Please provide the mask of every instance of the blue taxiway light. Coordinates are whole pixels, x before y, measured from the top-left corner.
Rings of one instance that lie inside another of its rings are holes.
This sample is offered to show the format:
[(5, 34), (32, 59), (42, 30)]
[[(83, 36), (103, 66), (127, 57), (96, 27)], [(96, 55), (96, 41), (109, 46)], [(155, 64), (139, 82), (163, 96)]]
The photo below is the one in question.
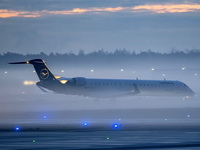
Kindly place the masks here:
[(15, 131), (19, 131), (21, 129), (19, 127), (15, 127)]
[(84, 126), (88, 126), (88, 123), (86, 122), (83, 123)]
[(46, 114), (45, 116), (43, 116), (44, 119), (48, 119), (47, 118)]
[(115, 129), (119, 129), (121, 125), (117, 123), (115, 123), (111, 126)]

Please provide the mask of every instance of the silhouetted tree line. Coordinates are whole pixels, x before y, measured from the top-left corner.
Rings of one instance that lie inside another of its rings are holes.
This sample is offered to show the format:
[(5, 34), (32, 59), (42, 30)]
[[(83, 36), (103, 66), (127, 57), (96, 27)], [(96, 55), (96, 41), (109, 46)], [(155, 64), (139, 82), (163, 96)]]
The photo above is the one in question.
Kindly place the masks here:
[(154, 52), (150, 50), (137, 53), (133, 51), (131, 52), (125, 49), (119, 50), (118, 49), (113, 52), (108, 52), (103, 50), (103, 49), (101, 50), (96, 51), (92, 52), (86, 54), (84, 50), (80, 50), (78, 54), (72, 53), (73, 52), (66, 53), (60, 54), (62, 53), (54, 53), (46, 54), (42, 52), (38, 54), (22, 54), (9, 52), (1, 54), (0, 55), (0, 66), (2, 67), (9, 62), (20, 61), (24, 61), (38, 58), (43, 59), (49, 63), (47, 64), (55, 65), (60, 64), (58, 65), (71, 66), (94, 65), (109, 65), (128, 64), (132, 65), (140, 63), (144, 63), (148, 64), (150, 62), (154, 64), (159, 63), (157, 62), (170, 63), (177, 62), (177, 61), (185, 63), (186, 62), (190, 63), (191, 61), (194, 62), (194, 61), (200, 65), (200, 50), (198, 49), (186, 50), (185, 51), (173, 50), (169, 53), (166, 53)]

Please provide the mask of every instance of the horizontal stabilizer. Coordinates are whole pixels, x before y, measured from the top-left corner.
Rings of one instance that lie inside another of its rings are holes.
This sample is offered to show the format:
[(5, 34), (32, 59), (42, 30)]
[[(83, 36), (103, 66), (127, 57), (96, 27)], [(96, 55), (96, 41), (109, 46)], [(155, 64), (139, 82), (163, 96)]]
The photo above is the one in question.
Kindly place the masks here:
[(8, 64), (29, 64), (29, 62), (27, 61), (25, 62), (12, 62)]

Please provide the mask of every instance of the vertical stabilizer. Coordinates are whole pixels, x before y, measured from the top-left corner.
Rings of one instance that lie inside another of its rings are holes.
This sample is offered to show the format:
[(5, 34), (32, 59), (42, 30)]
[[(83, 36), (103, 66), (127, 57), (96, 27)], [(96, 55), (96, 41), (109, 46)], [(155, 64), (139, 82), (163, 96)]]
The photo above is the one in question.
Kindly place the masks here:
[(44, 60), (40, 59), (34, 59), (29, 61), (23, 62), (18, 62), (8, 63), (11, 64), (31, 64), (33, 65), (38, 76), (41, 82), (42, 81), (49, 81), (56, 80), (54, 76), (49, 70)]

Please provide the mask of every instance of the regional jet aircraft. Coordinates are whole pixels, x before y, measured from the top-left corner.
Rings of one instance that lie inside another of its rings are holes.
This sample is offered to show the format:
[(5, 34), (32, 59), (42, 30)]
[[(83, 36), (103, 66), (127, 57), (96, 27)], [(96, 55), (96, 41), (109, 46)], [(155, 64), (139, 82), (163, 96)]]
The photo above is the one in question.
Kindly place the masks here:
[(44, 92), (51, 91), (55, 93), (58, 93), (70, 95), (78, 95), (87, 97), (104, 98), (115, 98), (127, 96), (157, 96), (164, 97), (162, 96), (175, 97), (183, 97), (187, 98), (194, 95), (194, 92), (184, 83), (179, 81), (157, 80), (142, 80), (112, 79), (94, 79), (82, 77), (67, 78), (63, 77), (55, 76), (51, 73), (46, 64), (44, 60), (40, 59), (34, 59), (29, 61), (23, 62), (14, 62), (9, 64), (31, 64), (33, 65), (40, 80), (40, 81), (35, 84)]

